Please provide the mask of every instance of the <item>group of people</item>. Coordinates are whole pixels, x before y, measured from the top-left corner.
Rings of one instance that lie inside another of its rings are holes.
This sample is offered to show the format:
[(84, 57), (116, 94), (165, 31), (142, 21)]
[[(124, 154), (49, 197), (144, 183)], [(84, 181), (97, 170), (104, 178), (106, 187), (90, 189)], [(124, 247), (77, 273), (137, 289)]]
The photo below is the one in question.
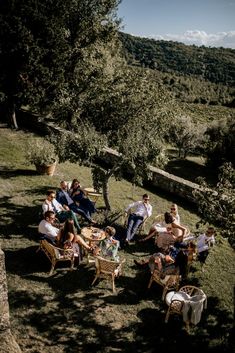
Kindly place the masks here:
[[(187, 273), (187, 266), (197, 252), (197, 257), (201, 264), (203, 270), (203, 266), (209, 253), (209, 249), (215, 242), (215, 231), (213, 227), (209, 227), (205, 233), (200, 235), (196, 240), (196, 242), (186, 240), (190, 233), (186, 227), (180, 224), (180, 217), (178, 212), (178, 208), (176, 204), (172, 204), (169, 212), (165, 212), (163, 220), (160, 225), (158, 220), (152, 224), (146, 237), (139, 240), (141, 242), (145, 242), (155, 236), (155, 247), (157, 251), (148, 259), (141, 261), (142, 262), (135, 261), (136, 265), (141, 266), (148, 264), (152, 272), (154, 267), (160, 271), (162, 275), (179, 273), (182, 277), (186, 277)], [(125, 210), (126, 214), (133, 208), (133, 213), (129, 214), (127, 225), (125, 242), (129, 244), (134, 237), (141, 223), (143, 222), (152, 215), (152, 207), (150, 203), (150, 199), (148, 194), (144, 194), (142, 200), (134, 203), (129, 204)]]
[[(96, 211), (95, 205), (87, 196), (77, 179), (74, 179), (70, 187), (66, 181), (61, 181), (60, 185), (60, 189), (56, 192), (52, 190), (48, 190), (45, 201), (43, 202), (42, 207), (44, 218), (39, 225), (38, 230), (45, 238), (54, 243), (65, 248), (72, 248), (73, 244), (77, 243), (88, 251), (94, 254), (100, 253), (102, 256), (109, 257), (113, 260), (118, 261), (118, 251), (120, 247), (120, 239), (115, 238), (116, 232), (115, 228), (109, 226), (104, 229), (105, 233), (105, 239), (99, 243), (99, 247), (90, 247), (80, 234), (81, 228), (78, 219), (79, 214), (90, 225), (94, 224), (92, 216)], [(213, 227), (209, 227), (205, 234), (201, 234), (197, 239), (196, 244), (192, 241), (186, 242), (185, 239), (189, 233), (188, 229), (180, 224), (180, 218), (176, 204), (172, 204), (169, 212), (165, 212), (164, 216), (164, 220), (159, 226), (159, 221), (154, 222), (145, 238), (140, 239), (140, 242), (144, 242), (155, 236), (155, 246), (156, 252), (148, 259), (140, 262), (134, 261), (139, 266), (148, 264), (152, 272), (153, 266), (161, 271), (162, 275), (173, 273), (179, 273), (185, 277), (187, 273), (187, 264), (197, 251), (198, 255), (198, 259), (203, 266), (208, 255), (210, 246), (215, 243), (215, 232)], [(133, 240), (138, 229), (143, 222), (152, 215), (152, 207), (150, 203), (150, 198), (148, 194), (144, 194), (142, 200), (130, 204), (126, 207), (125, 212), (128, 217), (127, 225), (124, 237), (124, 246), (128, 245)], [(55, 219), (64, 224), (62, 228), (55, 225)]]
[[(46, 239), (66, 248), (73, 245), (71, 243), (77, 242), (85, 248), (90, 251), (92, 250), (82, 238), (79, 234), (81, 233), (81, 227), (78, 220), (78, 214), (82, 217), (90, 224), (94, 224), (92, 216), (96, 211), (94, 203), (87, 197), (86, 193), (82, 188), (78, 180), (74, 179), (70, 187), (66, 181), (60, 181), (60, 187), (56, 193), (54, 190), (47, 190), (46, 197), (42, 205), (43, 220), (41, 220), (38, 229), (39, 233), (43, 234)], [(62, 229), (58, 228), (55, 223), (56, 218), (60, 224), (63, 223), (64, 225)]]

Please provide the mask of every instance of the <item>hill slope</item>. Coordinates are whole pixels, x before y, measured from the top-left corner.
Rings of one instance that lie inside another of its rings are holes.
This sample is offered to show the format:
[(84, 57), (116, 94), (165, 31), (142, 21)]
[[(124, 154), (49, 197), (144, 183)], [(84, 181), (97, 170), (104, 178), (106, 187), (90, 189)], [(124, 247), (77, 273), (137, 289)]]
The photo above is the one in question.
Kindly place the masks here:
[(157, 41), (153, 39), (143, 38), (134, 36), (120, 32), (119, 34), (123, 47), (124, 56), (125, 56), (129, 65), (152, 69), (158, 75), (169, 90), (175, 93), (176, 97), (180, 97), (183, 101), (216, 105), (217, 104), (225, 105), (235, 107), (235, 50), (222, 48), (213, 48), (190, 46), (181, 43), (168, 41)]

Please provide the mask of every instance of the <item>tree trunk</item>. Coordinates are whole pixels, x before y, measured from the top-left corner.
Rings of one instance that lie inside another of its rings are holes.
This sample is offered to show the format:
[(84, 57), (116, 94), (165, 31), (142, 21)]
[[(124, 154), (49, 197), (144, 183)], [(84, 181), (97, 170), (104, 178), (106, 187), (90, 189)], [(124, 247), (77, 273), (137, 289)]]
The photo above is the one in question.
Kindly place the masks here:
[(8, 104), (8, 111), (7, 109), (8, 120), (9, 126), (13, 129), (18, 129), (18, 126), (16, 118), (15, 108), (15, 104), (13, 100), (14, 99), (9, 99)]
[(136, 189), (136, 185), (134, 182), (132, 185), (132, 198), (134, 201), (134, 196)]
[(111, 209), (111, 207), (109, 199), (109, 187), (108, 183), (109, 179), (108, 177), (104, 179), (102, 185), (103, 198), (104, 200), (107, 212), (109, 212)]

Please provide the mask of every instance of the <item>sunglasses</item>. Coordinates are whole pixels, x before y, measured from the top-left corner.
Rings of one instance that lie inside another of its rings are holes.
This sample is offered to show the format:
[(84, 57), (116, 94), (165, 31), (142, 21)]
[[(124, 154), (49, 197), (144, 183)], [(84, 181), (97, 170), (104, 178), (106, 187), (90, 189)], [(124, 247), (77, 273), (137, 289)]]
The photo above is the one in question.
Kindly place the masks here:
[(173, 211), (177, 209), (175, 208), (171, 208), (172, 211), (173, 209)]

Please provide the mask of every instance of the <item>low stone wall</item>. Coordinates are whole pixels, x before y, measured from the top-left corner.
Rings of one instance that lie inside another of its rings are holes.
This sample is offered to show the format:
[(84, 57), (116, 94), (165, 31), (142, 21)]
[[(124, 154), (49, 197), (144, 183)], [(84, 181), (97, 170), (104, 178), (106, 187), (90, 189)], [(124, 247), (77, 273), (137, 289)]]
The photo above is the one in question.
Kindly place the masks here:
[[(151, 172), (151, 179), (147, 183), (176, 196), (184, 199), (192, 203), (196, 203), (196, 202), (193, 196), (193, 190), (201, 190), (201, 187), (197, 184), (176, 176), (156, 167), (150, 166), (149, 168)], [(120, 158), (118, 152), (107, 147), (104, 152), (104, 158), (103, 156), (105, 162), (111, 164), (114, 159)]]
[(0, 248), (0, 353), (7, 353), (5, 352), (14, 353), (20, 353), (21, 351), (12, 334), (10, 328), (9, 306), (8, 301), (8, 296), (7, 285), (5, 265), (5, 257), (3, 252)]
[[(200, 189), (200, 186), (197, 184), (176, 176), (169, 173), (156, 167), (150, 166), (152, 178), (147, 182), (167, 192), (180, 197), (190, 202), (195, 203), (193, 195), (193, 191)], [(44, 119), (38, 115), (27, 112), (22, 110), (20, 113), (19, 126), (27, 127), (29, 129), (44, 136), (51, 131), (59, 133), (62, 133), (64, 130), (57, 126), (52, 122), (44, 121)], [(102, 158), (104, 163), (111, 166), (113, 161), (121, 157), (117, 151), (107, 147), (104, 151), (103, 157)], [(68, 131), (65, 132), (69, 133)]]
[(152, 179), (151, 181), (152, 185), (156, 186), (161, 189), (168, 192), (176, 195), (193, 203), (195, 203), (195, 200), (193, 196), (193, 191), (196, 190), (201, 190), (201, 187), (197, 184), (176, 176), (158, 168), (150, 166), (150, 170), (152, 171)]

